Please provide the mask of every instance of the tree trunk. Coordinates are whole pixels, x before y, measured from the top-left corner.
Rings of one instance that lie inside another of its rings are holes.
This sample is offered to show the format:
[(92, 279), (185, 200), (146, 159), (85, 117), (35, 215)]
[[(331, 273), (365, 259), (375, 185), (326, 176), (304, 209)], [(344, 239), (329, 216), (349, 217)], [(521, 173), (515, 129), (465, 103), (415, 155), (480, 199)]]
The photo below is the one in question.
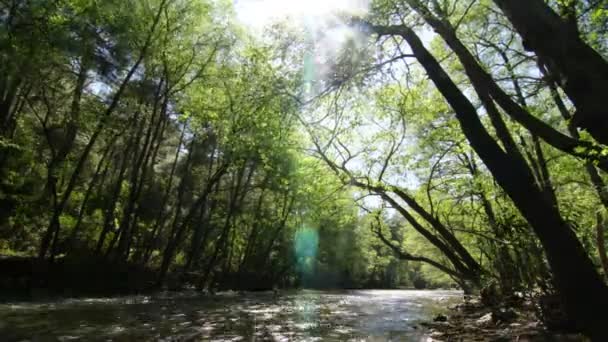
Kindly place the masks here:
[[(273, 234), (266, 248), (261, 257), (262, 261), (261, 266), (262, 264), (262, 269), (266, 269), (270, 260), (270, 256), (273, 248), (277, 240), (281, 233), (286, 227), (287, 220), (292, 211), (295, 200), (295, 195), (292, 195), (290, 199), (285, 198), (285, 200), (281, 222)], [(286, 204), (288, 200), (289, 204)]]
[(604, 236), (605, 222), (601, 214), (597, 213), (596, 236), (596, 240), (598, 248), (598, 252), (605, 277), (608, 278), (608, 255), (606, 251), (606, 244)]
[(154, 98), (154, 103), (148, 126), (141, 151), (139, 151), (140, 139), (136, 139), (136, 144), (135, 161), (132, 167), (130, 180), (129, 193), (127, 203), (124, 208), (120, 228), (121, 235), (116, 252), (116, 257), (121, 261), (126, 262), (129, 255), (129, 250), (136, 226), (136, 219), (133, 215), (137, 208), (137, 205), (147, 173), (147, 164), (151, 155), (155, 150), (153, 146), (164, 120), (167, 101), (163, 99), (163, 103), (160, 107), (158, 102), (161, 102), (160, 94), (165, 80), (161, 80), (156, 90)]
[(608, 145), (608, 112), (605, 105), (605, 97), (608, 92), (608, 64), (602, 56), (584, 42), (580, 37), (577, 29), (572, 24), (562, 18), (556, 13), (542, 0), (494, 0), (509, 19), (522, 38), (522, 43), (527, 50), (535, 52), (541, 64), (545, 65), (550, 74), (559, 84), (577, 109), (572, 122), (577, 126), (588, 131), (598, 142)]
[[(106, 205), (103, 226), (97, 241), (95, 252), (96, 255), (102, 255), (102, 250), (107, 234), (111, 231), (114, 226), (116, 204), (120, 196), (120, 192), (122, 187), (122, 183), (125, 177), (125, 173), (127, 169), (129, 159), (131, 156), (131, 149), (134, 144), (133, 143), (134, 136), (133, 133), (127, 141), (127, 146), (122, 156), (120, 163), (120, 168), (113, 188), (111, 200)], [(137, 115), (134, 120), (135, 124), (137, 121)]]
[(97, 184), (98, 179), (101, 177), (101, 182), (99, 188), (103, 186), (106, 176), (110, 168), (110, 163), (108, 162), (102, 172), (103, 165), (106, 161), (107, 157), (113, 153), (114, 141), (113, 139), (112, 141), (105, 150), (97, 166), (94, 174), (85, 193), (84, 197), (79, 210), (77, 221), (70, 236), (67, 240), (66, 244), (67, 244), (66, 248), (69, 250), (74, 244), (82, 227), (82, 223), (88, 202), (93, 190)]
[[(169, 237), (169, 240), (163, 254), (163, 258), (157, 281), (157, 286), (162, 286), (168, 271), (169, 267), (173, 260), (175, 252), (181, 241), (186, 229), (198, 211), (203, 209), (206, 204), (209, 195), (215, 183), (220, 181), (222, 177), (227, 170), (227, 165), (223, 164), (218, 167), (212, 177), (208, 181), (203, 192), (195, 202), (190, 207), (187, 214), (179, 225), (174, 219), (173, 230)], [(178, 217), (176, 213), (176, 219)]]
[[(503, 294), (512, 293), (517, 287), (522, 285), (522, 280), (517, 275), (513, 259), (509, 253), (509, 249), (504, 243), (492, 241), (492, 246), (496, 252), (494, 263), (497, 270), (500, 281), (500, 286)], [(482, 189), (476, 193), (479, 197), (483, 208), (488, 220), (489, 225), (497, 239), (501, 241), (506, 240), (508, 233), (502, 224), (500, 224), (491, 201)], [(479, 176), (479, 170), (473, 152), (470, 157), (464, 153), (465, 166), (471, 174), (474, 182)]]
[[(202, 283), (206, 282), (208, 280), (217, 260), (221, 260), (220, 256), (221, 252), (224, 248), (230, 233), (231, 223), (239, 206), (238, 202), (244, 198), (238, 194), (242, 189), (246, 190), (247, 185), (243, 186), (243, 177), (246, 170), (246, 163), (245, 161), (235, 177), (235, 184), (230, 195), (228, 211), (224, 220), (224, 224), (222, 228), (220, 236), (215, 244), (214, 250), (205, 268), (201, 281), (200, 288), (204, 287)], [(250, 181), (253, 171), (252, 169), (247, 179), (246, 184)]]
[(262, 188), (254, 211), (255, 213), (253, 220), (251, 229), (246, 240), (247, 241), (239, 265), (238, 273), (241, 274), (246, 269), (249, 258), (257, 240), (258, 230), (260, 226), (260, 220), (262, 216), (262, 208), (265, 195), (266, 191), (266, 186), (268, 179), (268, 174), (262, 183)]
[[(204, 244), (209, 232), (209, 228), (208, 225), (211, 219), (211, 215), (215, 208), (216, 201), (212, 201), (211, 205), (205, 205), (203, 210), (201, 210), (198, 220), (198, 224), (195, 226), (184, 270), (185, 273), (190, 270), (193, 261), (198, 259), (202, 245)], [(211, 149), (211, 155), (209, 159), (207, 179), (211, 179), (213, 172), (213, 167), (216, 160), (217, 144), (215, 144)], [(211, 193), (217, 192), (221, 182), (217, 181), (215, 185), (215, 189), (211, 189)], [(219, 160), (217, 160), (218, 164)]]
[(162, 234), (162, 232), (166, 219), (165, 208), (168, 202), (172, 188), (173, 180), (179, 159), (180, 152), (184, 141), (187, 125), (188, 124), (184, 124), (181, 131), (180, 137), (175, 154), (168, 179), (168, 183), (163, 196), (159, 212), (156, 218), (156, 221), (153, 229), (150, 235), (150, 240), (145, 249), (142, 260), (142, 264), (146, 264), (150, 257), (153, 249), (157, 246), (159, 238)]

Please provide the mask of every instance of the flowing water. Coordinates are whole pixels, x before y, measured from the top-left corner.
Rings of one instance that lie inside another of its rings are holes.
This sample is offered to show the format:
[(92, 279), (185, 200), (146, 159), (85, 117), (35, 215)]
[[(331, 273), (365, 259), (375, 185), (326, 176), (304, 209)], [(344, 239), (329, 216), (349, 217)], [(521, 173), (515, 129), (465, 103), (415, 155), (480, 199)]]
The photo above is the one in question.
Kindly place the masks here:
[(350, 291), (322, 291), (302, 290), (286, 292), (276, 295), (271, 292), (238, 294), (233, 292), (221, 293), (214, 296), (203, 296), (185, 293), (91, 299), (78, 299), (39, 303), (9, 303), (0, 305), (0, 341), (70, 341), (74, 340), (95, 341), (421, 341), (425, 339), (425, 331), (417, 323), (427, 320), (461, 298), (461, 293), (454, 291), (366, 290)]

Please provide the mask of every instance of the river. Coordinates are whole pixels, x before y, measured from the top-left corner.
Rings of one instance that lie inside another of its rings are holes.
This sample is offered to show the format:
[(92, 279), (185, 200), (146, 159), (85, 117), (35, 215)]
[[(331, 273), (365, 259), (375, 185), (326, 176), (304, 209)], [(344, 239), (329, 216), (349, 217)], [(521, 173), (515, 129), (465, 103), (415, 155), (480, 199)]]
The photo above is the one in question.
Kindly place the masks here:
[(213, 296), (202, 296), (192, 293), (163, 293), (152, 296), (133, 296), (110, 298), (70, 299), (47, 302), (0, 303), (0, 341), (236, 341), (421, 341), (425, 339), (425, 330), (417, 325), (421, 321), (428, 320), (451, 304), (459, 301), (463, 297), (458, 291), (372, 290), (333, 291), (293, 290), (276, 295), (271, 292), (237, 294), (233, 292), (220, 293)]

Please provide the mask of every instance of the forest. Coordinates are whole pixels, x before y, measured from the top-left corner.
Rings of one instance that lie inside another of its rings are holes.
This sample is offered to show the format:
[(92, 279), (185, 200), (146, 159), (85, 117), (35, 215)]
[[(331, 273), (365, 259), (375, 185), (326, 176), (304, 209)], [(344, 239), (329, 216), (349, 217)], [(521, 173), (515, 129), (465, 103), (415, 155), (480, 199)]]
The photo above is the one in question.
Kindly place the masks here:
[(39, 289), (66, 295), (81, 293), (129, 293), (153, 289), (262, 290), (277, 288), (458, 288), (494, 304), (517, 293), (532, 293), (538, 298), (553, 298), (571, 325), (595, 341), (608, 340), (608, 256), (606, 242), (608, 234), (608, 112), (604, 97), (608, 95), (608, 2), (604, 0), (407, 0), (346, 1), (322, 21), (283, 19), (255, 29), (243, 22), (239, 2), (219, 0), (0, 0), (0, 291), (11, 296)]

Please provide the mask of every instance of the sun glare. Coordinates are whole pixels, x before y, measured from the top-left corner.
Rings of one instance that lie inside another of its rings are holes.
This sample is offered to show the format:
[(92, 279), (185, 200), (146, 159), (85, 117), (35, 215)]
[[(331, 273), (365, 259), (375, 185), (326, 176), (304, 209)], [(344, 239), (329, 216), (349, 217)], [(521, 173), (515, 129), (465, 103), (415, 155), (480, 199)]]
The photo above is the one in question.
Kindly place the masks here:
[(256, 28), (260, 28), (279, 20), (287, 19), (305, 22), (327, 20), (337, 14), (362, 15), (368, 10), (369, 0), (236, 0), (235, 5), (239, 18), (244, 24)]
[(370, 0), (235, 0), (235, 7), (239, 21), (254, 32), (259, 32), (270, 25), (280, 22), (303, 28), (307, 31), (307, 37), (314, 45), (313, 51), (303, 57), (302, 61), (305, 73), (304, 86), (305, 91), (310, 95), (311, 87), (315, 80), (321, 80), (332, 74), (332, 67), (339, 52), (344, 43), (357, 38), (357, 34), (349, 25), (345, 19), (351, 16), (364, 16), (368, 11)]

